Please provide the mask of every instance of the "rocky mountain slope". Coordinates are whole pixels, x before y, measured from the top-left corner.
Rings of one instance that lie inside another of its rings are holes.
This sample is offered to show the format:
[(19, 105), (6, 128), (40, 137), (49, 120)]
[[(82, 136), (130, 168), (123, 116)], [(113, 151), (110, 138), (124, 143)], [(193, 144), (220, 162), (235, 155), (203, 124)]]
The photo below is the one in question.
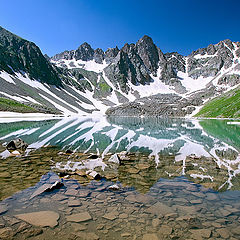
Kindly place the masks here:
[(36, 45), (13, 34), (0, 27), (0, 97), (17, 101), (42, 112), (61, 113), (65, 115), (84, 114), (99, 111), (103, 113), (107, 110), (107, 115), (151, 115), (180, 116), (193, 115), (208, 100), (238, 86), (240, 82), (240, 43), (227, 40), (222, 41), (217, 44), (206, 47), (193, 52), (188, 56), (183, 56), (175, 52), (164, 54), (154, 43), (150, 37), (144, 36), (135, 44), (125, 44), (121, 49), (117, 47), (108, 49), (104, 52), (101, 48), (93, 49), (88, 43), (84, 43), (77, 49), (60, 53), (52, 57), (44, 56)]
[(61, 81), (57, 74), (52, 65), (50, 65), (46, 59), (42, 54), (39, 48), (33, 43), (25, 40), (15, 35), (0, 27), (0, 67), (1, 71), (5, 71), (8, 73), (12, 74), (15, 72), (20, 72), (22, 71), (27, 73), (30, 78), (36, 79), (43, 83), (52, 84), (52, 85), (61, 86)]

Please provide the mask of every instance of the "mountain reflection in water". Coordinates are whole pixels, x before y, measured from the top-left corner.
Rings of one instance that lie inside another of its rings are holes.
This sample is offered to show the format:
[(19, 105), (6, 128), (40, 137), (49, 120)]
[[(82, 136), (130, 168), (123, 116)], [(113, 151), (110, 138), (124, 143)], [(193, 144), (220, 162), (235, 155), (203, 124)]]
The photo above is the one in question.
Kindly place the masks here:
[[(239, 189), (240, 185), (237, 179), (240, 169), (239, 167), (240, 157), (239, 153), (240, 145), (238, 134), (240, 126), (228, 124), (229, 120), (197, 120), (150, 118), (130, 118), (124, 117), (120, 118), (88, 117), (82, 117), (78, 118), (64, 118), (60, 120), (51, 120), (35, 122), (31, 122), (27, 121), (23, 122), (0, 123), (0, 141), (5, 142), (20, 137), (30, 145), (29, 149), (38, 149), (44, 146), (57, 146), (63, 149), (71, 149), (77, 152), (95, 152), (100, 153), (103, 158), (110, 153), (125, 151), (136, 153), (138, 152), (144, 155), (144, 160), (139, 159), (144, 165), (151, 161), (149, 169), (142, 171), (143, 179), (151, 175), (152, 183), (161, 177), (170, 178), (184, 175), (198, 183), (203, 183), (207, 186), (218, 190), (235, 189)], [(131, 183), (131, 168), (136, 168), (135, 163), (128, 165), (123, 172), (119, 171), (119, 180), (124, 182), (127, 178), (127, 184)], [(4, 150), (2, 147), (0, 155), (4, 158)], [(145, 183), (145, 191), (151, 186)], [(141, 176), (141, 172), (137, 175)]]

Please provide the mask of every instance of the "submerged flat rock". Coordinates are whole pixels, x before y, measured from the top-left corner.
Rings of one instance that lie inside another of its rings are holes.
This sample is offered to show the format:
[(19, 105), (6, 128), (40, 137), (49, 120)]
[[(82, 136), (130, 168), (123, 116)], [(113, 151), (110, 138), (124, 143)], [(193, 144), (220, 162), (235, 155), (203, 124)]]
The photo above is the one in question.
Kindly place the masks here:
[(109, 212), (111, 213), (107, 213), (102, 217), (109, 220), (115, 220), (117, 218), (118, 214), (118, 212)]
[(87, 221), (92, 219), (91, 215), (87, 212), (81, 212), (83, 213), (73, 214), (71, 215), (66, 217), (67, 219), (67, 221), (74, 222), (82, 222)]
[(174, 213), (173, 209), (166, 205), (160, 202), (158, 202), (156, 203), (147, 209), (146, 208), (146, 212), (151, 213), (157, 215), (166, 215), (172, 213)]
[(171, 227), (167, 225), (161, 225), (160, 229), (159, 230), (160, 235), (170, 235), (172, 232), (172, 227)]
[(177, 210), (177, 211), (186, 215), (196, 215), (198, 211), (196, 207), (194, 206), (188, 206), (174, 205), (173, 208)]
[(8, 211), (8, 207), (5, 205), (0, 205), (0, 214), (2, 214)]
[(189, 231), (192, 233), (192, 239), (198, 239), (196, 240), (204, 238), (208, 239), (211, 235), (211, 230), (207, 229), (193, 229)]
[(75, 232), (77, 233), (73, 233), (81, 239), (84, 240), (99, 240), (99, 236), (97, 235), (93, 232), (87, 232), (89, 233), (81, 232)]
[(68, 206), (70, 207), (74, 207), (82, 205), (81, 204), (80, 200), (76, 199), (77, 200), (69, 200), (68, 202)]
[(159, 239), (157, 235), (152, 233), (147, 233), (149, 234), (144, 234), (142, 240), (158, 240)]
[(59, 214), (53, 211), (41, 211), (37, 212), (28, 213), (16, 215), (14, 216), (32, 225), (37, 226), (46, 227), (44, 226), (54, 227), (58, 224)]
[(45, 184), (41, 186), (31, 195), (30, 199), (31, 199), (41, 194), (51, 187), (53, 185), (51, 184)]

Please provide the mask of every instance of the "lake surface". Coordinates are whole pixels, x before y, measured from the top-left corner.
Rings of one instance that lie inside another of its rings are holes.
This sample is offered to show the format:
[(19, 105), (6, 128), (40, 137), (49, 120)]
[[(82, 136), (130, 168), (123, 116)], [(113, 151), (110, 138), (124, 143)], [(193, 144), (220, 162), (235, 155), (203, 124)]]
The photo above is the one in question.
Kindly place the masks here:
[[(200, 120), (145, 118), (120, 118), (82, 117), (80, 118), (67, 118), (42, 121), (21, 121), (4, 123), (4, 118), (0, 122), (0, 190), (0, 239), (53, 239), (189, 239), (240, 239), (240, 176), (240, 121), (226, 120)], [(21, 138), (30, 145), (26, 152), (16, 156), (5, 149), (4, 145), (11, 140)], [(50, 192), (40, 192), (47, 184), (51, 185), (56, 181), (60, 181), (65, 185)], [(126, 159), (119, 165), (107, 161), (116, 153), (124, 154)], [(93, 180), (81, 172), (87, 169), (96, 170), (102, 178), (98, 180)], [(71, 175), (60, 179), (58, 174), (63, 172)], [(117, 190), (110, 187), (115, 184), (119, 186)], [(73, 154), (66, 154), (66, 150), (72, 150)]]

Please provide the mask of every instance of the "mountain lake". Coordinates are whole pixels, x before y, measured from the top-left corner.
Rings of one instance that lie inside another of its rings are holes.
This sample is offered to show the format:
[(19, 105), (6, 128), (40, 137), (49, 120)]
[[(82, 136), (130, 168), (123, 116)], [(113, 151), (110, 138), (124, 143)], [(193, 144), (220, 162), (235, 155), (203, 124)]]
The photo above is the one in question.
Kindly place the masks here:
[[(212, 119), (204, 120), (156, 118), (102, 117), (86, 116), (34, 121), (27, 119), (0, 119), (0, 239), (85, 239), (89, 240), (106, 239), (152, 240), (159, 239), (240, 239), (240, 135), (240, 120), (220, 120)], [(12, 140), (20, 138), (28, 144), (28, 148), (23, 150), (7, 150), (6, 145)]]

